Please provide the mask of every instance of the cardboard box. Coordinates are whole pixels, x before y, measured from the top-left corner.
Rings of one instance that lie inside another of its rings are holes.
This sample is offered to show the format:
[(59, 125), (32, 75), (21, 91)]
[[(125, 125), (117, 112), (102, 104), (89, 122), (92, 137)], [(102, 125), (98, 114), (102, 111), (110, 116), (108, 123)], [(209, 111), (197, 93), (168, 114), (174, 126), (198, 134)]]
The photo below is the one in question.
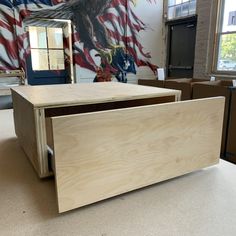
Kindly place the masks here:
[(164, 88), (164, 83), (165, 81), (158, 80), (152, 79), (138, 79), (138, 84), (141, 85), (149, 86), (158, 87)]
[(182, 94), (181, 96), (181, 100), (190, 100), (192, 97), (192, 84), (198, 82), (207, 81), (209, 80), (204, 79), (186, 78), (180, 78), (178, 79), (170, 79), (166, 80), (164, 85), (166, 89), (167, 88), (172, 89), (181, 90)]
[(232, 87), (234, 88), (231, 88), (231, 99), (229, 111), (228, 131), (227, 138), (226, 148), (225, 159), (236, 164), (236, 108), (236, 87)]
[(194, 99), (219, 96), (224, 96), (225, 98), (225, 103), (224, 118), (222, 135), (221, 150), (221, 157), (225, 159), (226, 148), (227, 132), (228, 123), (229, 115), (230, 100), (231, 94), (232, 81), (231, 80), (227, 81), (223, 81), (219, 80), (220, 81), (213, 81), (194, 83), (193, 85), (192, 94), (192, 98)]

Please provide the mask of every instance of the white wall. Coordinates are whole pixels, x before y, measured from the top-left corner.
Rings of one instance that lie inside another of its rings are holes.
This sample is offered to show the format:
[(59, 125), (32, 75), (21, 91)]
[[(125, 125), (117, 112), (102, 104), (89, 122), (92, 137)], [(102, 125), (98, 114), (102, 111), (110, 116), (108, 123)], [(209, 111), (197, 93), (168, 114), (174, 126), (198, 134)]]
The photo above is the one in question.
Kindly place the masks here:
[[(153, 4), (149, 3), (145, 0), (139, 0), (136, 7), (134, 9), (135, 13), (139, 16), (142, 21), (147, 24), (148, 28), (146, 31), (142, 31), (139, 35), (140, 37), (140, 41), (144, 47), (144, 52), (150, 52), (151, 56), (151, 62), (159, 67), (164, 67), (165, 64), (164, 53), (165, 48), (164, 47), (163, 21), (163, 0), (156, 1), (156, 4), (152, 3)], [(137, 67), (137, 73), (136, 78), (148, 79), (149, 78), (156, 78), (150, 68), (146, 67)]]

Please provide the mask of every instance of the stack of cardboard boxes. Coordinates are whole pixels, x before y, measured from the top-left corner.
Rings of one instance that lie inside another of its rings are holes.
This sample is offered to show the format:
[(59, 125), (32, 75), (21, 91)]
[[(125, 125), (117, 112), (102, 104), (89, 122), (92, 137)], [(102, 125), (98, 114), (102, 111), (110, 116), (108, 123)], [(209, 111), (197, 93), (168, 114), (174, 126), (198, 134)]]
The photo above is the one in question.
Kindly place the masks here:
[(137, 82), (142, 85), (161, 87), (169, 88), (174, 89), (181, 90), (182, 93), (181, 100), (185, 100), (202, 98), (220, 96), (224, 96), (226, 100), (225, 101), (225, 107), (223, 129), (222, 133), (221, 156), (222, 158), (231, 162), (236, 163), (236, 87), (233, 87), (233, 83), (232, 80), (224, 80), (210, 81), (210, 79), (200, 79), (185, 78), (181, 79), (166, 79), (165, 81), (151, 80), (141, 80)]
[(225, 158), (226, 150), (227, 137), (229, 114), (230, 116), (230, 104), (232, 81), (224, 81), (218, 80), (220, 81), (211, 81), (207, 82), (197, 83), (193, 85), (192, 95), (192, 99), (204, 98), (208, 97), (223, 96), (225, 97), (225, 105), (224, 118), (222, 136), (221, 150), (221, 154), (222, 158)]
[(166, 81), (162, 80), (146, 79), (139, 79), (138, 82), (139, 85), (143, 85), (155, 87), (159, 87), (164, 88), (164, 82)]
[(192, 97), (192, 87), (194, 83), (205, 81), (210, 81), (205, 79), (186, 78), (180, 78), (182, 79), (169, 79), (165, 81), (165, 83), (164, 87), (167, 88), (181, 90), (181, 100), (190, 100)]

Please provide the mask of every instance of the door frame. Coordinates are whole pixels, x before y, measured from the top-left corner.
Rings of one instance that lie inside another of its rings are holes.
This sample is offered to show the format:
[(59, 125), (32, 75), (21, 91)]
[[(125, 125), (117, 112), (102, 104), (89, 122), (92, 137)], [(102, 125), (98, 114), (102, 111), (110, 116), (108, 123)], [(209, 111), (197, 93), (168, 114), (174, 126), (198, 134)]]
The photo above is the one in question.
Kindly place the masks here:
[[(69, 51), (70, 64), (69, 69), (70, 83), (72, 84), (76, 83), (75, 74), (73, 63), (73, 54), (72, 37), (72, 24), (71, 20), (63, 19), (54, 19), (40, 18), (36, 17), (38, 18), (31, 18), (24, 20), (25, 28), (26, 32), (27, 30), (28, 32), (27, 27), (32, 26), (39, 26), (40, 28), (40, 25), (36, 25), (38, 24), (34, 22), (37, 20), (47, 22), (56, 22), (64, 24), (67, 24), (68, 32)], [(28, 82), (26, 78), (26, 82), (28, 85)], [(30, 54), (29, 56), (31, 56)], [(29, 46), (30, 48), (30, 45)]]
[(166, 60), (165, 64), (166, 72), (166, 77), (170, 76), (169, 75), (169, 71), (168, 68), (170, 57), (170, 52), (171, 34), (171, 29), (170, 29), (172, 26), (187, 23), (191, 23), (193, 22), (197, 24), (197, 15), (192, 16), (188, 17), (173, 20), (167, 21), (166, 21), (165, 25), (167, 29), (167, 33), (166, 48)]

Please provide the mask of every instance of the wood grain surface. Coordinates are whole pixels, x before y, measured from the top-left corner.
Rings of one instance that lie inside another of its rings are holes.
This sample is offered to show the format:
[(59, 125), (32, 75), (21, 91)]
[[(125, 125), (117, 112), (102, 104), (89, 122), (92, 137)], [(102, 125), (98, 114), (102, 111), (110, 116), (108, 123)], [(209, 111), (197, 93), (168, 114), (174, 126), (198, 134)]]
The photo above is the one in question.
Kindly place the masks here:
[[(150, 88), (143, 86), (110, 82), (108, 83), (71, 84), (55, 85), (33, 86), (22, 86), (11, 89), (14, 97), (13, 102), (14, 104), (16, 129), (20, 135), (18, 136), (21, 144), (35, 168), (40, 178), (52, 175), (48, 161), (47, 139), (49, 142), (50, 147), (50, 136), (46, 137), (46, 130), (47, 122), (45, 122), (45, 117), (74, 114), (84, 112), (93, 112), (97, 110), (117, 109), (123, 107), (146, 105), (149, 104), (167, 102), (179, 100), (180, 96), (180, 91), (174, 90), (169, 90), (154, 88)], [(26, 112), (22, 111), (26, 108)]]
[(218, 163), (219, 159), (222, 127), (224, 103), (224, 97), (197, 100), (139, 107), (66, 116), (52, 118), (52, 123), (54, 144), (55, 166), (56, 171), (55, 175), (59, 212), (63, 212), (123, 193), (143, 187)]
[(77, 105), (92, 104), (104, 102), (108, 102), (128, 100), (157, 97), (170, 96), (175, 95), (178, 101), (181, 93), (182, 92), (175, 90), (165, 89), (131, 84), (127, 84), (112, 82), (105, 82), (101, 83), (75, 84), (52, 85), (34, 86), (23, 86), (12, 89), (28, 100), (34, 107), (52, 107), (70, 105), (68, 106)]

